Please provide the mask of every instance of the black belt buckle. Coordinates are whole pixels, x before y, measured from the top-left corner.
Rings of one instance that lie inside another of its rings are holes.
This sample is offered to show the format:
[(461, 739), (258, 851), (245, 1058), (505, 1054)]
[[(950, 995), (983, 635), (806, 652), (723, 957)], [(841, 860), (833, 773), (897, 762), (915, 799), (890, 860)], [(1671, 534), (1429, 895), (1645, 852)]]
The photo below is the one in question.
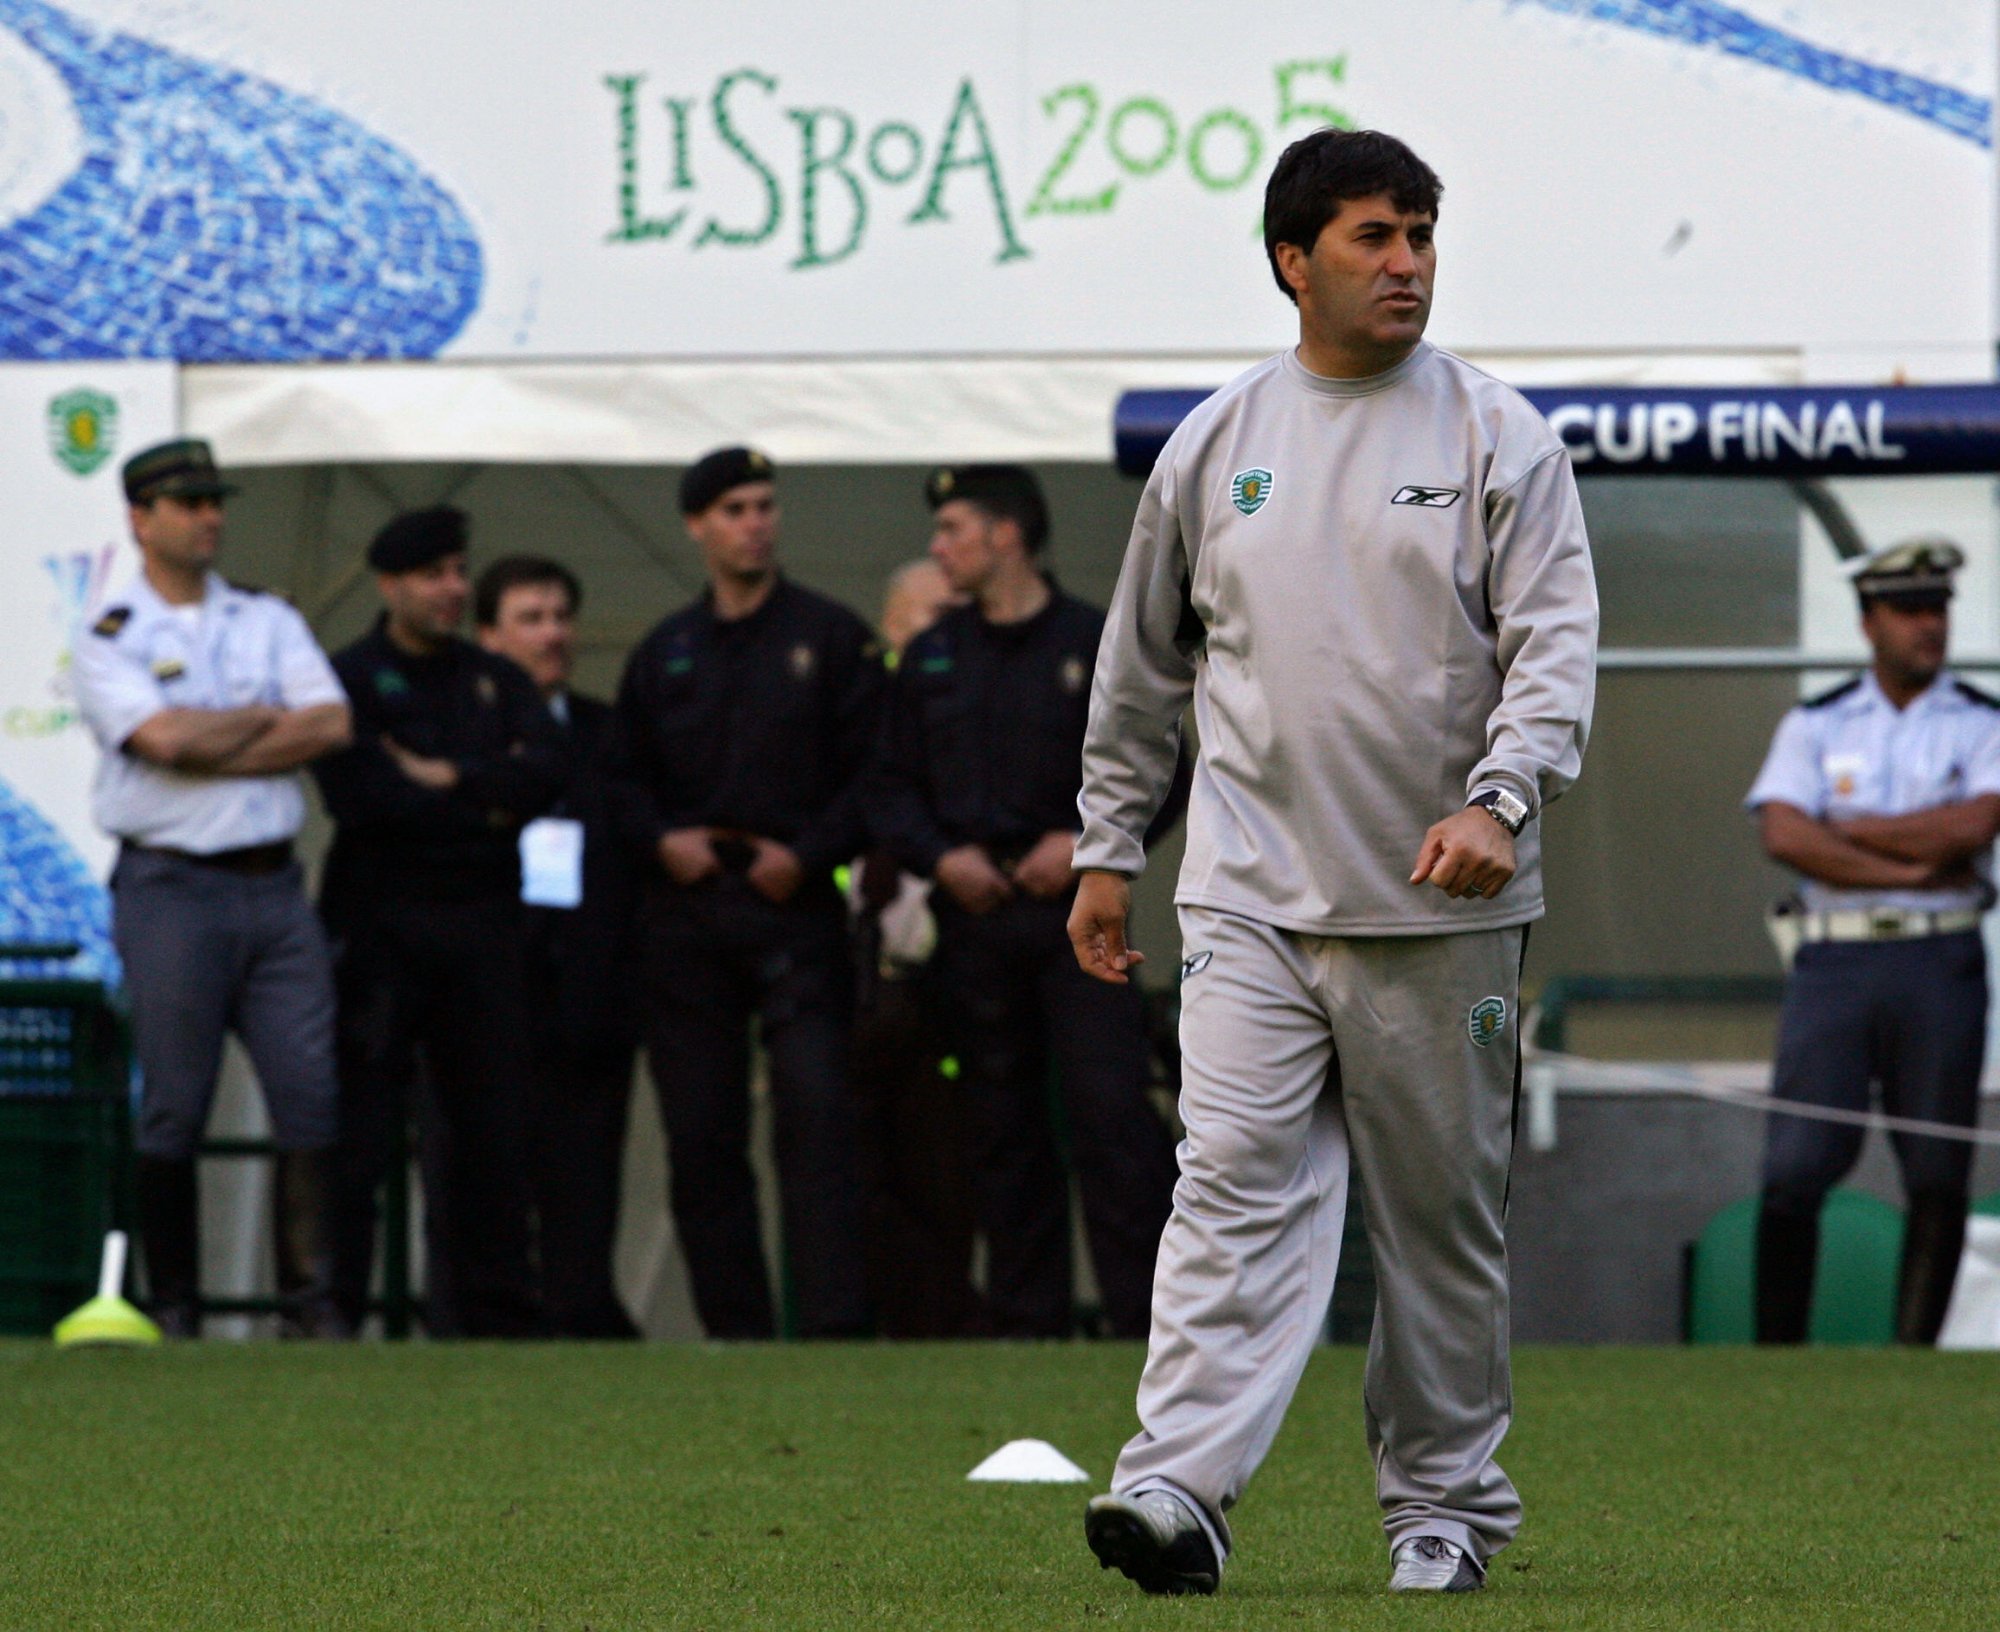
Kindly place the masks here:
[(1883, 940), (1901, 938), (1904, 930), (1904, 916), (1901, 912), (1884, 910), (1871, 913), (1869, 923), (1871, 940)]

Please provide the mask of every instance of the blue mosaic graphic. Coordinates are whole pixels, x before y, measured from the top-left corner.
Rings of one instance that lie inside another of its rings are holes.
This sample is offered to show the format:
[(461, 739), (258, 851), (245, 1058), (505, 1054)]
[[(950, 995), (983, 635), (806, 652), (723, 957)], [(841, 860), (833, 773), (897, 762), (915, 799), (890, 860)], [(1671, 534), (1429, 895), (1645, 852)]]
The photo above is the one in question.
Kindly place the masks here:
[(455, 201), (409, 157), (342, 114), (245, 72), (201, 62), (124, 34), (99, 31), (38, 0), (0, 0), (0, 21), (55, 67), (73, 100), (86, 151), (77, 172), (37, 210), (0, 228), (0, 357), (23, 359), (163, 358), (208, 362), (426, 357), (461, 330), (480, 300), (484, 264), (478, 239)]
[(0, 959), (0, 978), (71, 977), (96, 979), (115, 985), (122, 976), (110, 937), (110, 904), (107, 888), (90, 874), (81, 858), (43, 814), (0, 781), (0, 943), (76, 943), (82, 949), (75, 958), (64, 960)]
[(1609, 23), (1753, 61), (1837, 92), (1860, 96), (1934, 125), (1984, 148), (1993, 146), (1993, 102), (1954, 87), (1848, 57), (1761, 22), (1739, 10), (1707, 0), (1515, 0), (1558, 13)]

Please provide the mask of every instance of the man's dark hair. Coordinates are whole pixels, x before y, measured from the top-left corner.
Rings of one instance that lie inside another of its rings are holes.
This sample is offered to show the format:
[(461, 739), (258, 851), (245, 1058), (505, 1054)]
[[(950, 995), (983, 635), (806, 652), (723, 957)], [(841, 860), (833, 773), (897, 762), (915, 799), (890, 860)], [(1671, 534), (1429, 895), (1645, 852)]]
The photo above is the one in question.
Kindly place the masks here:
[(1282, 153), (1267, 183), (1264, 206), (1265, 243), (1272, 273), (1280, 289), (1296, 304), (1297, 297), (1280, 270), (1276, 251), (1280, 244), (1293, 243), (1310, 253), (1321, 231), (1339, 212), (1344, 202), (1386, 193), (1400, 212), (1437, 216), (1443, 186), (1435, 172), (1398, 138), (1373, 130), (1351, 131), (1325, 128), (1297, 140)]
[(498, 559), (482, 571), (476, 582), (474, 596), (475, 621), (480, 628), (491, 628), (497, 624), (503, 600), (509, 590), (526, 586), (558, 585), (565, 591), (572, 616), (580, 610), (582, 602), (581, 586), (575, 575), (558, 561), (543, 557), (516, 555)]

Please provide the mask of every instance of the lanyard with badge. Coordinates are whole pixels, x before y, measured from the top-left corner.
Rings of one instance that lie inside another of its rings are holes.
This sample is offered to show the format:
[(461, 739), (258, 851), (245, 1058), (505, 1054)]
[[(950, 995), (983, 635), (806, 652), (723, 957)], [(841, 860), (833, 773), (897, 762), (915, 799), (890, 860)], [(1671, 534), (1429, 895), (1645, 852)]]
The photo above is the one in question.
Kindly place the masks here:
[(527, 823), (521, 830), (519, 840), (522, 879), (521, 898), (527, 905), (573, 910), (581, 905), (583, 890), (584, 827), (580, 821), (571, 818), (541, 817)]

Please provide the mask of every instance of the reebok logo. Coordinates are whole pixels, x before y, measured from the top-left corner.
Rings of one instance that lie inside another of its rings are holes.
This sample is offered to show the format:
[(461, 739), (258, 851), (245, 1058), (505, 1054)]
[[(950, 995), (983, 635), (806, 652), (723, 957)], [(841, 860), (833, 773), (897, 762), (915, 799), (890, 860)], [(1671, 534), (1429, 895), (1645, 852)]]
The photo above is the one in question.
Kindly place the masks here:
[(1446, 488), (1409, 485), (1403, 487), (1392, 497), (1391, 504), (1438, 508), (1447, 508), (1456, 503), (1461, 496), (1461, 490)]
[(1180, 979), (1185, 981), (1207, 968), (1213, 957), (1212, 951), (1205, 950), (1196, 953), (1184, 959), (1180, 967)]

